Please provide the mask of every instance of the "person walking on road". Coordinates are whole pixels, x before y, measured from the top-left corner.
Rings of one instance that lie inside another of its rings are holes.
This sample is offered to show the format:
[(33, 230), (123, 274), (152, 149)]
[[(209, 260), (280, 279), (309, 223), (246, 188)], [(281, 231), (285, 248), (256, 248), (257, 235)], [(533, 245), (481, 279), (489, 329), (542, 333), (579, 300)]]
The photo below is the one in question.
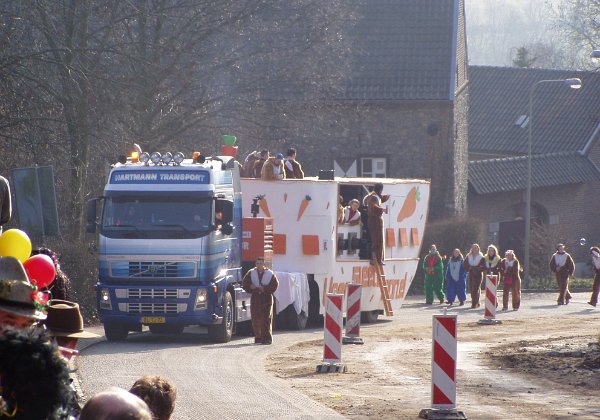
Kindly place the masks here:
[(433, 304), (434, 294), (439, 299), (440, 304), (444, 303), (445, 296), (443, 290), (444, 277), (443, 270), (443, 263), (442, 258), (437, 249), (436, 245), (432, 244), (429, 249), (429, 253), (424, 257), (422, 267), (425, 272), (425, 290), (426, 304), (430, 305)]
[(509, 295), (512, 291), (512, 307), (515, 311), (519, 309), (521, 297), (521, 280), (520, 276), (521, 268), (519, 260), (515, 256), (513, 250), (507, 250), (504, 257), (499, 264), (499, 268), (503, 283), (503, 305), (502, 310), (504, 311), (508, 310), (508, 303)]
[(485, 265), (486, 270), (485, 271), (486, 274), (499, 275), (499, 264), (501, 260), (500, 255), (499, 257), (497, 248), (493, 245), (489, 245), (487, 249), (487, 253), (484, 255)]
[(590, 247), (590, 252), (592, 259), (592, 264), (593, 270), (595, 274), (594, 279), (591, 298), (588, 303), (592, 306), (596, 306), (598, 302), (598, 297), (600, 290), (600, 248), (596, 246)]
[(273, 297), (273, 293), (277, 290), (279, 284), (278, 280), (273, 271), (265, 267), (263, 258), (259, 256), (256, 260), (256, 267), (248, 271), (244, 277), (242, 282), (242, 286), (245, 291), (252, 294), (251, 299), (251, 310), (252, 326), (254, 331), (256, 344), (272, 344)]
[(575, 265), (573, 260), (569, 253), (566, 252), (564, 244), (560, 243), (556, 246), (556, 251), (552, 256), (550, 263), (550, 270), (555, 274), (558, 287), (559, 287), (559, 294), (557, 304), (560, 305), (568, 304), (571, 299), (571, 296), (568, 285), (570, 276), (572, 276), (575, 270)]
[(464, 267), (468, 274), (469, 291), (471, 295), (471, 308), (476, 308), (480, 307), (480, 302), (479, 304), (483, 273), (485, 270), (485, 261), (481, 252), (479, 245), (476, 243), (471, 246), (471, 249), (464, 262)]
[(460, 250), (458, 248), (453, 250), (452, 255), (448, 262), (445, 273), (446, 293), (447, 303), (452, 306), (457, 296), (459, 301), (459, 306), (463, 306), (466, 299), (466, 278), (467, 274), (464, 265), (464, 258)]

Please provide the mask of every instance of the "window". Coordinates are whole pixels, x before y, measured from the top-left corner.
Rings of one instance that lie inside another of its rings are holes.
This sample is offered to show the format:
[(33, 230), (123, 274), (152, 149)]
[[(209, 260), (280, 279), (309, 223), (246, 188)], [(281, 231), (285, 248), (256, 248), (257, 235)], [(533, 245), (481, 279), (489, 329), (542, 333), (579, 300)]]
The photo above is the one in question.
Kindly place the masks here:
[(382, 157), (362, 157), (361, 160), (361, 177), (368, 177), (385, 178), (387, 175), (387, 159)]

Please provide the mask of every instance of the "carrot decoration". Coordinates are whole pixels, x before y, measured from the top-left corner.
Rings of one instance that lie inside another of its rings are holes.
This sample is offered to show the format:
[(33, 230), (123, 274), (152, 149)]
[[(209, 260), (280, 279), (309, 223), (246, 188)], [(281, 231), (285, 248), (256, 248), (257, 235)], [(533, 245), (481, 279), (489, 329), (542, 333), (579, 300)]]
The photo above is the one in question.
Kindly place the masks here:
[(256, 198), (258, 199), (260, 208), (262, 211), (265, 217), (271, 217), (271, 215), (265, 195), (264, 194), (262, 195), (258, 195)]
[(284, 193), (284, 203), (287, 202), (288, 194), (286, 193), (288, 192)]
[(413, 215), (416, 209), (417, 201), (420, 201), (420, 192), (418, 191), (418, 187), (413, 187), (409, 192), (406, 198), (398, 215), (397, 221), (400, 222), (409, 217)]
[(306, 194), (305, 199), (303, 199), (300, 205), (298, 214), (297, 219), (297, 221), (299, 221), (309, 204), (312, 199), (308, 194), (307, 196)]

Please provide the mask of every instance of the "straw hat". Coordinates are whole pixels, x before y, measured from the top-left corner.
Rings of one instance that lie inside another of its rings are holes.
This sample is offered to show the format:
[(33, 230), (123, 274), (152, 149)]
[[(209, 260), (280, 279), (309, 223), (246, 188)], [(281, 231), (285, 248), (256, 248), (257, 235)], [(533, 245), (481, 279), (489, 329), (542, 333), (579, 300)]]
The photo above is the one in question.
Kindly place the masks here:
[(13, 314), (38, 320), (42, 320), (47, 317), (41, 309), (42, 305), (34, 300), (36, 295), (35, 287), (30, 283), (22, 264), (16, 258), (10, 257), (0, 257), (0, 309)]
[(100, 335), (88, 332), (83, 329), (83, 319), (79, 307), (77, 303), (61, 300), (52, 300), (47, 309), (47, 318), (44, 323), (53, 336), (75, 338), (95, 338)]

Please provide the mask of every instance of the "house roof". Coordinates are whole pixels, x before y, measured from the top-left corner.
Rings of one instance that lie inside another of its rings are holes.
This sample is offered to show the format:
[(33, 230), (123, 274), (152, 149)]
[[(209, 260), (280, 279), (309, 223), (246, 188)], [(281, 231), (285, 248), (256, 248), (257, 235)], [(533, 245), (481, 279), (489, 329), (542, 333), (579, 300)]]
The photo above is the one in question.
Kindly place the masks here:
[[(585, 156), (576, 152), (558, 153), (532, 156), (532, 188), (553, 186), (593, 181), (600, 181), (600, 170)], [(470, 161), (469, 166), (469, 182), (478, 194), (486, 194), (498, 192), (506, 192), (526, 189), (527, 177), (527, 156)]]
[(356, 22), (349, 30), (349, 35), (353, 40), (353, 52), (350, 75), (345, 84), (341, 99), (360, 100), (448, 100), (454, 98), (454, 83), (456, 46), (457, 16), (459, 9), (459, 0), (353, 0), (358, 9)]
[(527, 153), (528, 142), (529, 106), (530, 91), (535, 82), (542, 80), (552, 80), (578, 77), (583, 81), (583, 88), (576, 90), (559, 83), (544, 83), (536, 85), (533, 97), (532, 153), (536, 154), (545, 153), (572, 152), (582, 150), (600, 125), (600, 74), (592, 72), (469, 66), (469, 152), (503, 155), (522, 155)]

